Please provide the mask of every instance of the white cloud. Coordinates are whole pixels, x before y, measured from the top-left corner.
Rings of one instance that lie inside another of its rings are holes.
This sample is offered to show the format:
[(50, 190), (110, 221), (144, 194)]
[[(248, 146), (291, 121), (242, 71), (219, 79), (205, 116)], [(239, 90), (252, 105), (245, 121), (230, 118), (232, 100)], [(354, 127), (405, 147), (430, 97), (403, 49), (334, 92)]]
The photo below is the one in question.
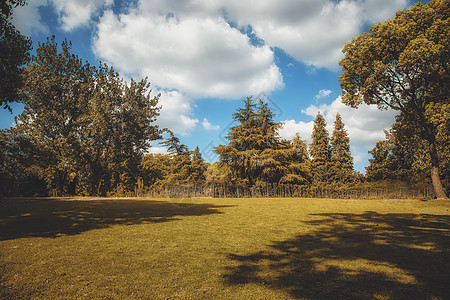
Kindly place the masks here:
[(302, 110), (303, 113), (312, 117), (315, 118), (319, 110), (327, 122), (327, 129), (331, 133), (337, 112), (340, 114), (345, 125), (345, 127), (349, 134), (351, 144), (361, 146), (373, 145), (379, 140), (385, 138), (383, 130), (391, 127), (398, 112), (392, 110), (382, 111), (378, 109), (376, 105), (362, 105), (357, 109), (347, 106), (341, 102), (341, 97), (339, 96), (329, 105), (325, 104), (318, 106), (311, 105), (306, 110)]
[(279, 129), (279, 134), (281, 137), (285, 139), (290, 140), (298, 133), (299, 133), (301, 139), (306, 140), (308, 144), (310, 143), (310, 139), (313, 128), (313, 122), (305, 122), (301, 121), (297, 122), (294, 120), (287, 120), (283, 122), (283, 126)]
[[(381, 111), (374, 105), (361, 105), (357, 110), (345, 105), (341, 101), (340, 95), (329, 105), (325, 104), (318, 106), (311, 105), (301, 112), (314, 119), (319, 111), (323, 115), (327, 123), (327, 129), (331, 137), (334, 122), (336, 117), (336, 113), (340, 114), (345, 125), (345, 128), (349, 135), (352, 154), (354, 159), (356, 170), (363, 171), (363, 167), (367, 165), (367, 159), (371, 156), (366, 152), (374, 147), (376, 142), (385, 138), (383, 130), (391, 128), (397, 112), (391, 110)], [(281, 137), (287, 139), (292, 139), (298, 131), (301, 137), (307, 140), (308, 146), (311, 142), (311, 136), (313, 128), (313, 121), (306, 122), (291, 120), (285, 120), (283, 127), (278, 131)]]
[(271, 46), (280, 48), (296, 59), (314, 67), (326, 67), (332, 69), (337, 69), (339, 60), (342, 56), (341, 50), (344, 44), (360, 33), (364, 25), (370, 24), (393, 17), (397, 10), (407, 8), (408, 0), (298, 0), (285, 1), (271, 0), (260, 1), (222, 0), (213, 1), (207, 0), (187, 0), (182, 2), (174, 1), (154, 0), (152, 1), (141, 1), (141, 9), (145, 11), (157, 11), (165, 15), (172, 13), (179, 18), (188, 17), (200, 18), (225, 15), (230, 20), (243, 27), (250, 25), (256, 35)]
[(148, 12), (142, 8), (138, 10), (130, 10), (129, 14), (116, 15), (111, 11), (106, 11), (97, 27), (97, 35), (94, 39), (93, 44), (96, 55), (113, 65), (121, 71), (149, 77), (154, 85), (163, 89), (175, 89), (194, 98), (207, 97), (230, 98), (237, 98), (247, 95), (273, 91), (283, 85), (282, 76), (279, 69), (274, 62), (274, 54), (268, 45), (258, 47), (251, 45), (249, 38), (238, 30), (232, 27), (221, 17), (192, 18), (194, 17), (179, 18)]
[(40, 6), (44, 6), (48, 4), (46, 0), (35, 0), (33, 1), (28, 1), (27, 5), (21, 6), (16, 7), (13, 12), (13, 17), (12, 21), (15, 27), (23, 34), (27, 36), (31, 36), (33, 34), (37, 34), (42, 33), (48, 36), (49, 32), (48, 27), (44, 24), (42, 22), (38, 9)]
[(316, 102), (317, 101), (323, 98), (327, 98), (332, 92), (331, 90), (323, 89), (322, 90), (321, 89), (315, 97)]
[(151, 145), (151, 147), (149, 148), (147, 153), (152, 154), (168, 154), (167, 148), (158, 146)]
[(114, 2), (113, 0), (51, 0), (59, 16), (62, 29), (66, 31), (70, 31), (76, 28), (87, 25), (91, 19), (92, 15), (101, 9), (107, 7), (111, 6)]
[(208, 118), (204, 118), (202, 122), (202, 125), (205, 130), (216, 130), (220, 129), (220, 126), (218, 125), (213, 125), (206, 119)]
[(156, 123), (161, 128), (169, 128), (174, 134), (185, 135), (189, 134), (196, 126), (199, 120), (191, 117), (192, 113), (192, 108), (190, 104), (191, 99), (179, 92), (175, 91), (171, 91), (167, 92), (163, 91), (153, 91), (152, 94), (156, 94), (161, 93), (158, 105), (162, 106), (159, 117), (157, 119)]

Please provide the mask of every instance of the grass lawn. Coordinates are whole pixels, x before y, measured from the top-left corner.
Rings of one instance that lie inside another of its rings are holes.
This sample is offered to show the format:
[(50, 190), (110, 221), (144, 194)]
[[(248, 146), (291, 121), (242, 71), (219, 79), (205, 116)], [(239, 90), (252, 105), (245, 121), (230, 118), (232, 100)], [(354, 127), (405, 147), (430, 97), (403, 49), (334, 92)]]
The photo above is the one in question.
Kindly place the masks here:
[(283, 299), (296, 298), (319, 299), (371, 299), (375, 298), (416, 299), (450, 299), (450, 202), (440, 200), (343, 200), (321, 199), (257, 199), (0, 199), (0, 299)]

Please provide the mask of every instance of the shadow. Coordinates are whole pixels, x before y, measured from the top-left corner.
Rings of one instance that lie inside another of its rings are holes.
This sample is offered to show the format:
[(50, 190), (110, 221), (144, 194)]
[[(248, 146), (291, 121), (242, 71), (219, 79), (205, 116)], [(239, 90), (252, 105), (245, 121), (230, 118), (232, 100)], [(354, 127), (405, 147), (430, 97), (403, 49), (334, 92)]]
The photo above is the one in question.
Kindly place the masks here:
[(152, 200), (110, 199), (91, 200), (81, 199), (0, 199), (0, 241), (25, 237), (56, 237), (64, 235), (74, 235), (89, 230), (109, 227), (115, 225), (128, 225), (165, 222), (177, 220), (177, 216), (198, 216), (223, 213), (217, 209), (225, 206), (216, 206), (212, 204), (196, 204), (190, 203), (186, 204)]
[(391, 299), (450, 299), (450, 216), (418, 214), (380, 214), (373, 212), (367, 212), (363, 214), (318, 214), (319, 220), (302, 222), (306, 225), (314, 225), (314, 230), (311, 234), (300, 235), (292, 239), (273, 243), (268, 250), (245, 255), (229, 254), (234, 266), (227, 268), (224, 278), (227, 285), (254, 283), (289, 292), (294, 298), (321, 299), (372, 299), (376, 298)]

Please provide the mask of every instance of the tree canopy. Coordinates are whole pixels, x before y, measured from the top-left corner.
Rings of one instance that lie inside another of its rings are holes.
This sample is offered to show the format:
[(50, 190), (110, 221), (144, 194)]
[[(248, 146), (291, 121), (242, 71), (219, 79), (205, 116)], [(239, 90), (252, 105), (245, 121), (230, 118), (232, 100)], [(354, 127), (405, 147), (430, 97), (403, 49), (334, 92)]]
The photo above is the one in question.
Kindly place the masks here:
[(19, 90), (22, 85), (22, 76), (21, 78), (22, 67), (30, 60), (31, 40), (20, 33), (11, 22), (13, 9), (18, 6), (22, 6), (26, 4), (24, 0), (2, 0), (0, 3), (0, 106), (11, 110), (9, 103), (21, 101)]
[(411, 131), (427, 142), (430, 156), (431, 176), (436, 193), (439, 198), (446, 198), (439, 176), (440, 165), (436, 142), (437, 137), (440, 127), (450, 128), (450, 107), (449, 98), (450, 76), (449, 56), (450, 46), (449, 38), (450, 26), (450, 2), (446, 0), (432, 0), (426, 4), (418, 3), (409, 10), (399, 11), (393, 19), (373, 25), (368, 32), (359, 36), (346, 44), (343, 50), (345, 56), (340, 62), (343, 72), (339, 79), (342, 89), (342, 102), (355, 108), (362, 103), (375, 104), (381, 109), (394, 109), (399, 111), (407, 122)]
[[(127, 85), (112, 68), (102, 65), (95, 69), (71, 53), (70, 42), (64, 41), (61, 46), (61, 51), (53, 38), (39, 45), (34, 56), (23, 72), (23, 93), (25, 106), (24, 111), (19, 117), (16, 126), (3, 132), (7, 153), (13, 154), (4, 156), (5, 162), (3, 173), (17, 176), (14, 171), (7, 171), (20, 167), (27, 170), (35, 170), (35, 177), (45, 181), (48, 187), (56, 188), (60, 193), (68, 193), (69, 184), (76, 176), (78, 183), (78, 193), (92, 195), (105, 195), (117, 189), (133, 188), (139, 175), (139, 168), (143, 153), (148, 149), (150, 141), (159, 138), (159, 128), (153, 124), (159, 112), (157, 105), (158, 97), (150, 98), (149, 85), (145, 79), (138, 82), (133, 80)], [(8, 159), (12, 156), (23, 159)]]

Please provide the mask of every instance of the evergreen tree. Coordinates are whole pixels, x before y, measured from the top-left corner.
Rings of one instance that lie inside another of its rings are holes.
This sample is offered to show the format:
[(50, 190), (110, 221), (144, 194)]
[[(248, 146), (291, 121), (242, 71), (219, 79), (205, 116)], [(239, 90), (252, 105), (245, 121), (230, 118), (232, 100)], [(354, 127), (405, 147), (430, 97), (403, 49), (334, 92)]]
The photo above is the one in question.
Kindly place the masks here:
[(326, 128), (326, 122), (323, 116), (318, 111), (314, 124), (312, 135), (312, 141), (310, 145), (310, 152), (312, 159), (311, 164), (314, 181), (320, 183), (329, 182), (331, 175), (330, 171), (331, 163), (331, 151), (328, 132)]
[(331, 141), (331, 157), (333, 168), (332, 172), (333, 177), (333, 181), (341, 183), (345, 183), (349, 182), (352, 178), (354, 172), (353, 167), (353, 159), (351, 155), (349, 142), (350, 142), (347, 131), (345, 130), (343, 121), (339, 113), (337, 113), (332, 134)]
[(257, 116), (255, 110), (256, 105), (251, 97), (247, 97), (244, 101), (244, 107), (237, 110), (233, 115), (233, 119), (238, 122), (238, 125), (231, 127), (229, 133), (226, 138), (230, 141), (228, 145), (220, 145), (213, 150), (220, 156), (221, 163), (228, 165), (231, 171), (231, 176), (230, 181), (238, 184), (242, 184), (247, 186), (251, 186), (255, 183), (259, 167), (256, 159), (260, 151), (258, 145), (260, 142), (260, 134), (258, 128)]
[(180, 143), (180, 142), (179, 138), (174, 135), (172, 131), (165, 129), (164, 131), (168, 133), (169, 133), (169, 137), (164, 141), (159, 143), (162, 145), (166, 147), (167, 147), (168, 152), (172, 155), (182, 155), (187, 153), (188, 149), (186, 145)]
[(206, 175), (207, 165), (203, 159), (203, 158), (199, 149), (198, 146), (192, 151), (191, 152), (191, 162), (188, 180), (189, 183), (194, 184), (200, 184), (204, 183), (206, 179)]
[(219, 154), (221, 162), (229, 168), (231, 177), (230, 182), (247, 186), (252, 186), (256, 183), (266, 182), (268, 181), (273, 182), (280, 176), (278, 168), (279, 162), (275, 159), (280, 142), (277, 131), (281, 125), (273, 121), (274, 114), (270, 110), (267, 104), (260, 100), (256, 105), (251, 97), (247, 97), (244, 101), (244, 107), (237, 110), (232, 116), (239, 124), (231, 128), (227, 138), (229, 141), (229, 145), (220, 145), (215, 148), (215, 152)]
[(288, 171), (280, 183), (301, 184), (307, 184), (311, 183), (312, 178), (311, 169), (311, 162), (308, 154), (306, 141), (301, 139), (299, 134), (297, 133), (294, 137), (291, 143), (291, 150), (292, 154), (290, 156), (289, 173)]
[[(366, 169), (366, 178), (373, 181), (380, 180), (397, 180), (415, 184), (413, 183), (425, 182), (429, 183), (431, 179), (427, 175), (430, 171), (430, 156), (428, 150), (429, 146), (426, 140), (424, 140), (416, 134), (411, 133), (410, 128), (410, 123), (405, 119), (401, 113), (396, 117), (396, 121), (390, 130), (385, 132), (386, 138), (376, 143), (375, 148), (368, 152), (373, 156), (369, 160), (370, 164)], [(450, 166), (450, 142), (448, 138), (449, 127), (442, 126), (437, 137), (436, 145), (438, 150), (438, 157), (443, 166)], [(440, 176), (444, 176), (445, 168)]]

